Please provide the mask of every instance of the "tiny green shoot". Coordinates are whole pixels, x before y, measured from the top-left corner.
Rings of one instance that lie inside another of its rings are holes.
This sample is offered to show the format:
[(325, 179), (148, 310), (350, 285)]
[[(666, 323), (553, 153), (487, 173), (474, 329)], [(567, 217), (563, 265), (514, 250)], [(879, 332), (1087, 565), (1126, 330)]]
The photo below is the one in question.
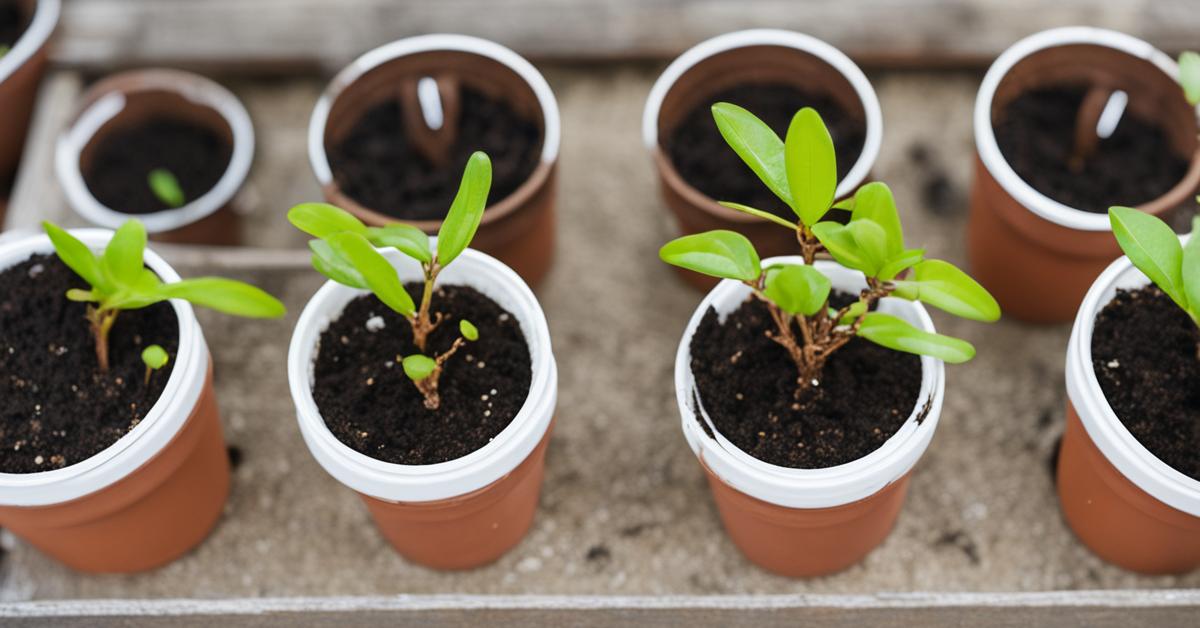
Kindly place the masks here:
[(1200, 54), (1192, 51), (1186, 51), (1181, 54), (1178, 60), (1179, 70), (1179, 82), (1189, 103), (1194, 106), (1200, 103)]
[(182, 207), (186, 202), (186, 198), (181, 186), (173, 173), (164, 168), (156, 168), (147, 174), (147, 181), (148, 185), (157, 199), (169, 207), (174, 208)]
[[(764, 267), (751, 241), (734, 231), (718, 230), (681, 237), (662, 246), (659, 257), (665, 262), (704, 274), (743, 283), (766, 305), (775, 326), (768, 336), (786, 350), (797, 368), (796, 399), (818, 384), (827, 359), (856, 336), (888, 348), (958, 363), (972, 359), (976, 350), (966, 341), (922, 330), (898, 317), (873, 310), (883, 297), (895, 297), (924, 303), (964, 318), (989, 322), (998, 320), (1001, 310), (993, 297), (965, 273), (948, 262), (925, 258), (925, 249), (907, 248), (893, 195), (886, 184), (875, 182), (861, 186), (852, 197), (835, 205), (836, 157), (831, 136), (817, 111), (806, 107), (795, 114), (784, 139), (780, 139), (766, 124), (744, 108), (720, 102), (712, 107), (715, 122), (729, 145), (773, 193), (795, 212), (796, 222), (739, 203), (723, 202), (726, 207), (770, 221), (794, 232), (804, 264), (775, 264)], [(844, 267), (862, 272), (867, 283), (857, 300), (836, 310), (828, 305), (833, 282), (813, 265), (819, 254), (831, 256)], [(834, 207), (852, 212), (848, 225), (821, 219)]]
[(1114, 206), (1109, 209), (1110, 224), (1120, 247), (1133, 264), (1140, 270), (1200, 326), (1200, 238), (1196, 235), (1200, 230), (1200, 216), (1193, 217), (1192, 236), (1185, 245), (1168, 225), (1157, 217), (1133, 208)]
[(152, 373), (163, 368), (169, 362), (169, 356), (165, 350), (160, 345), (154, 344), (145, 348), (141, 354), (142, 360), (146, 367), (144, 381), (144, 385), (149, 385), (150, 380)]
[(65, 296), (72, 301), (87, 303), (86, 318), (95, 341), (95, 350), (100, 371), (107, 372), (109, 367), (109, 334), (121, 311), (138, 309), (171, 299), (181, 299), (197, 305), (234, 315), (257, 318), (279, 318), (287, 312), (282, 303), (262, 290), (245, 283), (217, 277), (205, 277), (165, 283), (143, 263), (147, 237), (145, 227), (138, 220), (128, 220), (117, 230), (101, 254), (94, 253), (88, 246), (65, 230), (50, 222), (43, 222), (43, 226), (51, 241), (58, 257), (88, 285), (88, 289), (70, 289)]
[[(368, 227), (348, 212), (326, 203), (306, 203), (295, 206), (288, 212), (288, 219), (297, 228), (315, 238), (309, 243), (312, 254), (312, 264), (317, 271), (339, 284), (371, 292), (384, 304), (405, 318), (411, 326), (413, 341), (418, 353), (397, 359), (423, 396), (425, 407), (437, 410), (441, 402), (437, 387), (443, 364), (465, 343), (478, 339), (478, 329), (467, 320), (459, 319), (460, 336), (447, 351), (433, 357), (426, 355), (429, 335), (448, 317), (445, 313), (433, 311), (434, 286), (440, 273), (469, 246), (482, 220), (491, 184), (491, 161), (484, 152), (476, 152), (468, 159), (458, 191), (438, 232), (436, 247), (431, 247), (429, 236), (414, 226), (400, 223), (379, 227)], [(377, 248), (393, 248), (419, 263), (423, 273), (422, 296), (417, 303), (407, 291), (395, 269)]]

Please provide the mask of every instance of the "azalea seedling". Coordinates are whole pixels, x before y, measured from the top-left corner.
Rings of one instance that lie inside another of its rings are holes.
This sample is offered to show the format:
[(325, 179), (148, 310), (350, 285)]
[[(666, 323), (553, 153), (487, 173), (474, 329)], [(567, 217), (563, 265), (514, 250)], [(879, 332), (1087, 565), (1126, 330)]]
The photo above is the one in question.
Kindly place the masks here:
[[(426, 355), (429, 335), (446, 319), (445, 313), (432, 311), (433, 288), (439, 274), (469, 246), (482, 219), (491, 183), (491, 161), (484, 152), (475, 152), (468, 160), (458, 191), (438, 232), (436, 248), (430, 246), (429, 236), (414, 226), (396, 223), (381, 227), (368, 227), (348, 212), (329, 204), (307, 203), (295, 206), (288, 213), (288, 220), (300, 230), (316, 238), (310, 241), (313, 267), (319, 272), (337, 283), (373, 293), (382, 303), (409, 321), (418, 353), (396, 359), (423, 396), (426, 409), (435, 410), (440, 406), (438, 383), (443, 364), (466, 342), (478, 340), (478, 329), (466, 319), (459, 319), (460, 336), (446, 352), (432, 357)], [(423, 270), (423, 292), (418, 305), (407, 292), (395, 269), (376, 247), (392, 248), (418, 262)]]
[(53, 223), (42, 223), (60, 259), (89, 285), (89, 289), (71, 289), (66, 294), (67, 299), (88, 304), (86, 317), (94, 337), (97, 360), (102, 372), (107, 372), (109, 365), (109, 333), (121, 311), (139, 309), (170, 299), (176, 298), (233, 315), (257, 318), (279, 318), (287, 312), (282, 303), (259, 288), (237, 281), (215, 277), (203, 277), (165, 284), (153, 271), (145, 267), (143, 260), (147, 237), (145, 228), (139, 220), (128, 220), (115, 232), (102, 254), (96, 254), (87, 245)]
[[(828, 357), (857, 336), (893, 350), (935, 357), (956, 364), (972, 359), (976, 351), (967, 341), (921, 330), (901, 318), (872, 310), (883, 297), (896, 297), (925, 303), (961, 317), (987, 322), (998, 320), (1001, 310), (991, 294), (950, 262), (926, 258), (924, 249), (907, 248), (892, 192), (884, 183), (866, 183), (848, 200), (835, 204), (836, 157), (831, 136), (819, 115), (811, 108), (801, 109), (792, 119), (785, 139), (780, 139), (763, 121), (736, 105), (721, 102), (712, 108), (717, 125), (727, 142), (759, 178), (798, 216), (795, 222), (758, 209), (730, 202), (721, 202), (726, 207), (770, 221), (794, 231), (804, 264), (778, 263), (764, 267), (751, 241), (734, 231), (718, 230), (681, 237), (663, 246), (659, 256), (668, 263), (715, 277), (743, 282), (766, 306), (776, 327), (768, 336), (786, 350), (798, 369), (796, 399), (818, 384)], [(826, 253), (843, 266), (863, 273), (867, 285), (853, 302), (838, 309), (828, 306), (833, 282), (813, 265), (818, 255)], [(832, 207), (851, 211), (848, 225), (822, 219)]]
[(141, 354), (142, 360), (146, 367), (144, 381), (144, 385), (148, 385), (152, 374), (161, 369), (169, 362), (169, 355), (160, 345), (154, 344), (145, 348)]
[[(1200, 326), (1200, 238), (1196, 235), (1200, 229), (1200, 216), (1193, 218), (1192, 235), (1186, 245), (1181, 244), (1180, 239), (1170, 227), (1159, 218), (1139, 210), (1127, 207), (1116, 206), (1109, 209), (1110, 222), (1115, 236), (1122, 250), (1134, 265), (1140, 270)], [(1200, 358), (1200, 345), (1197, 349)]]
[(147, 179), (147, 183), (155, 197), (170, 208), (180, 208), (186, 203), (186, 198), (181, 186), (173, 173), (164, 168), (157, 168), (149, 172)]

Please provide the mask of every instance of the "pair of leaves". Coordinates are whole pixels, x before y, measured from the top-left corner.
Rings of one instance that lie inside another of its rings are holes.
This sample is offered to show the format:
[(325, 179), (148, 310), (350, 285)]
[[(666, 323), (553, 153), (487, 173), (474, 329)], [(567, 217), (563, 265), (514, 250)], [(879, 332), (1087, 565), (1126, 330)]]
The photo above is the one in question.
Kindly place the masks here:
[(259, 288), (237, 281), (215, 277), (205, 277), (164, 284), (156, 274), (145, 267), (143, 260), (147, 237), (144, 226), (136, 219), (123, 224), (114, 234), (102, 254), (94, 254), (89, 247), (66, 231), (49, 222), (42, 223), (60, 259), (90, 286), (90, 290), (70, 290), (67, 297), (76, 301), (96, 303), (99, 308), (108, 310), (139, 309), (168, 299), (177, 298), (232, 315), (257, 318), (276, 318), (284, 315), (286, 310), (282, 303)]
[(843, 266), (863, 272), (867, 276), (887, 282), (922, 260), (924, 255), (924, 249), (905, 249), (901, 222), (890, 187), (881, 182), (872, 182), (860, 187), (852, 197), (835, 206), (852, 212), (850, 222), (844, 225), (829, 221), (816, 224), (812, 229), (813, 233), (830, 254)]
[(1110, 222), (1115, 236), (1121, 248), (1134, 265), (1145, 274), (1177, 304), (1200, 324), (1200, 238), (1195, 235), (1200, 228), (1200, 216), (1193, 220), (1193, 234), (1185, 248), (1171, 228), (1159, 218), (1132, 208), (1118, 206), (1109, 209)]
[[(781, 140), (767, 124), (742, 107), (728, 103), (717, 103), (712, 110), (717, 127), (729, 145), (772, 192), (793, 209), (803, 225), (810, 227), (818, 222), (832, 206), (837, 184), (836, 156), (832, 139), (819, 114), (812, 108), (803, 108), (791, 119), (785, 140)], [(726, 202), (729, 207), (794, 228), (794, 224), (757, 209)]]

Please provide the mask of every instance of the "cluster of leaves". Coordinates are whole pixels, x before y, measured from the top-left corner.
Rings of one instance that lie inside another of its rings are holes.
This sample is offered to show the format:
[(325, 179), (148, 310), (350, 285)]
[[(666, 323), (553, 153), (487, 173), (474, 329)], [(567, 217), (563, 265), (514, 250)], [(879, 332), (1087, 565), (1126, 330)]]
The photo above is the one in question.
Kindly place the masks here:
[(1166, 223), (1154, 216), (1133, 208), (1117, 206), (1109, 208), (1110, 222), (1115, 236), (1121, 248), (1132, 263), (1189, 315), (1196, 324), (1200, 326), (1200, 237), (1195, 236), (1200, 230), (1200, 216), (1193, 219), (1193, 235), (1186, 245), (1181, 244), (1180, 239)]
[[(443, 322), (445, 314), (431, 311), (434, 284), (440, 272), (460, 255), (469, 245), (481, 222), (491, 184), (491, 162), (484, 152), (475, 152), (468, 160), (459, 189), (439, 230), (435, 249), (431, 248), (429, 236), (416, 227), (405, 224), (392, 224), (382, 227), (368, 227), (355, 217), (342, 209), (323, 203), (307, 203), (295, 206), (288, 213), (288, 220), (300, 230), (316, 238), (310, 241), (313, 267), (319, 272), (337, 283), (373, 293), (383, 304), (403, 316), (411, 324), (414, 343), (420, 353), (396, 358), (422, 394), (427, 408), (435, 410), (441, 405), (437, 387), (443, 364), (466, 342), (478, 340), (478, 329), (464, 318), (459, 321), (460, 336), (446, 352), (432, 357), (425, 355), (428, 335)], [(375, 247), (392, 248), (420, 263), (425, 278), (421, 300), (418, 305), (406, 290), (395, 269)]]
[(65, 296), (72, 301), (88, 303), (87, 318), (94, 336), (96, 353), (100, 369), (107, 372), (109, 364), (108, 335), (120, 312), (126, 310), (140, 309), (166, 300), (176, 298), (233, 315), (258, 318), (279, 318), (287, 312), (280, 301), (258, 288), (238, 281), (216, 277), (203, 277), (166, 284), (152, 271), (144, 266), (144, 254), (147, 238), (145, 227), (138, 220), (128, 220), (116, 231), (103, 252), (97, 255), (85, 244), (58, 226), (48, 222), (42, 223), (59, 258), (90, 286), (88, 290), (70, 289)]
[[(973, 358), (975, 350), (967, 341), (920, 330), (901, 318), (871, 310), (880, 299), (889, 296), (922, 302), (961, 317), (988, 322), (999, 319), (999, 306), (989, 293), (965, 273), (946, 261), (925, 258), (924, 249), (907, 248), (893, 195), (884, 183), (866, 183), (848, 200), (835, 204), (836, 160), (832, 139), (817, 111), (806, 107), (793, 117), (784, 140), (750, 112), (731, 104), (718, 102), (712, 109), (718, 128), (730, 146), (771, 191), (796, 213), (797, 223), (738, 203), (722, 202), (724, 206), (771, 221), (795, 232), (804, 264), (774, 264), (764, 268), (754, 247), (743, 235), (723, 229), (682, 237), (663, 246), (659, 256), (666, 262), (715, 277), (739, 281), (749, 286), (755, 296), (767, 304), (777, 328), (770, 337), (787, 349), (798, 366), (797, 397), (817, 381), (828, 356), (856, 336), (895, 350), (931, 356), (956, 364)], [(836, 310), (828, 306), (832, 282), (812, 264), (819, 254), (826, 253), (843, 266), (864, 273), (867, 285), (856, 302)], [(851, 211), (848, 224), (821, 220), (834, 207)]]

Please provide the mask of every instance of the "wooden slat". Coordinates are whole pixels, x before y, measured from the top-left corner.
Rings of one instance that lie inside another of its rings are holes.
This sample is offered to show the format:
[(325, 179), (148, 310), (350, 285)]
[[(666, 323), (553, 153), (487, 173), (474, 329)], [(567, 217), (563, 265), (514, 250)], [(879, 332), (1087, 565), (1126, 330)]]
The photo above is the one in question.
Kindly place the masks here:
[(63, 64), (90, 68), (150, 64), (260, 68), (264, 66), (338, 67), (369, 48), (403, 36), (434, 32), (460, 32), (494, 39), (534, 58), (597, 60), (620, 58), (668, 58), (712, 35), (743, 28), (774, 27), (808, 32), (830, 42), (869, 64), (936, 65), (985, 63), (1021, 36), (1049, 27), (1082, 24), (1110, 27), (1141, 36), (1169, 50), (1195, 46), (1200, 17), (1193, 0), (836, 0), (832, 1), (712, 0), (436, 0), (67, 0), (56, 60)]

